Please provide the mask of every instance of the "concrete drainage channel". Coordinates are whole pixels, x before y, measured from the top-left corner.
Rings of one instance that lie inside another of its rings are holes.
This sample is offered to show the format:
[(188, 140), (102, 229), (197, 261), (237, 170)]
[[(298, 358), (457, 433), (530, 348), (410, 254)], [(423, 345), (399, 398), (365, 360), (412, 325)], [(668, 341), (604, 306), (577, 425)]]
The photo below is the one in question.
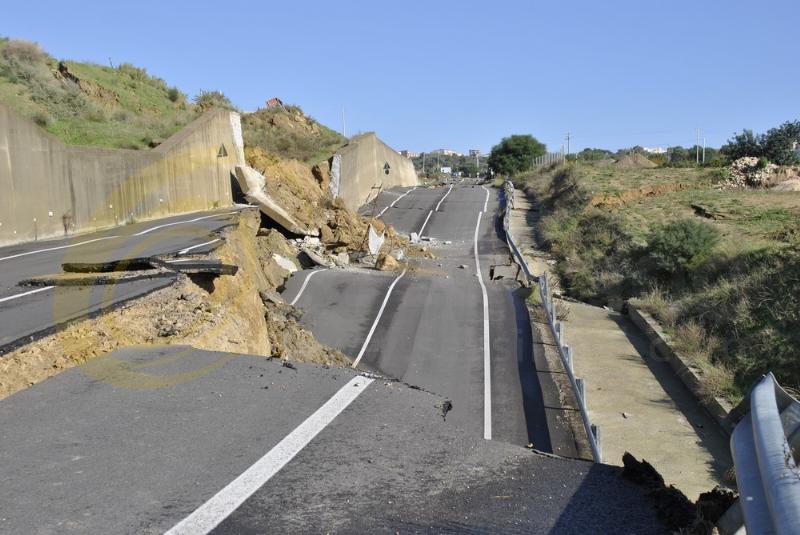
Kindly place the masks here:
[(590, 422), (587, 410), (585, 398), (586, 385), (585, 380), (575, 378), (573, 370), (573, 362), (574, 356), (570, 347), (565, 343), (564, 330), (563, 324), (558, 321), (549, 283), (546, 276), (536, 277), (532, 274), (511, 233), (510, 226), (510, 214), (514, 204), (514, 185), (507, 179), (504, 184), (506, 207), (503, 222), (503, 227), (509, 247), (525, 275), (527, 283), (535, 282), (539, 284), (540, 297), (547, 322), (554, 336), (558, 352), (579, 406), (579, 410), (591, 450), (594, 462), (602, 462), (601, 435), (599, 427)]

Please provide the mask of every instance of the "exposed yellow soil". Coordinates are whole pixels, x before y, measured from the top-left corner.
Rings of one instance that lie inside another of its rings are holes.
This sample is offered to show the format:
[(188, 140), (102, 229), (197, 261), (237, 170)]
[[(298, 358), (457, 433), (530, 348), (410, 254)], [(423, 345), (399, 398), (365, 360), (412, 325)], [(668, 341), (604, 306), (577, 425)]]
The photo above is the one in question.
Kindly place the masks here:
[(654, 197), (664, 195), (671, 192), (694, 188), (691, 183), (668, 183), (647, 185), (621, 192), (605, 193), (593, 196), (590, 202), (590, 206), (611, 210), (620, 208), (632, 201), (645, 197)]

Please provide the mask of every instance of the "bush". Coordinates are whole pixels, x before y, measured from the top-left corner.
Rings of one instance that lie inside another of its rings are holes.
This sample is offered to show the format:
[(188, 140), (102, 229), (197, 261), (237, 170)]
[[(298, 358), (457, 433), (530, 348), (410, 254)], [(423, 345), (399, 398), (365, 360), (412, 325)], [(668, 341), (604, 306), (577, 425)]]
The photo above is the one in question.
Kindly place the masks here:
[(42, 128), (47, 128), (52, 122), (52, 117), (44, 111), (38, 111), (33, 114), (31, 118), (33, 122)]
[(686, 275), (691, 268), (695, 267), (703, 260), (708, 257), (720, 238), (719, 233), (713, 226), (690, 219), (683, 219), (663, 225), (659, 225), (651, 230), (647, 240), (646, 257), (656, 271), (671, 275)]
[(231, 110), (235, 109), (230, 100), (220, 91), (206, 91), (202, 90), (195, 98), (195, 103), (204, 111), (217, 107)]
[(174, 103), (179, 101), (180, 99), (181, 101), (181, 93), (176, 87), (172, 87), (168, 89), (167, 95), (170, 101)]
[(2, 50), (3, 57), (7, 60), (15, 60), (20, 63), (38, 63), (43, 62), (46, 57), (45, 53), (37, 43), (21, 40), (9, 40)]

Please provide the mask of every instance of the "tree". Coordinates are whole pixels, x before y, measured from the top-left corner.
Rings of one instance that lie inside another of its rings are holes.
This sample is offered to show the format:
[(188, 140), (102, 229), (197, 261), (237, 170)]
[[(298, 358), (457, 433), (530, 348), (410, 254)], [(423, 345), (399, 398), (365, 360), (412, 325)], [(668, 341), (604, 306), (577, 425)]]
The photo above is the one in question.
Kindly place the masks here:
[(763, 155), (770, 161), (779, 165), (793, 165), (800, 163), (800, 159), (795, 151), (796, 144), (800, 142), (800, 121), (788, 121), (776, 128), (772, 128), (763, 136), (762, 141)]
[(724, 154), (731, 160), (735, 160), (745, 156), (760, 157), (764, 155), (763, 144), (763, 135), (754, 134), (752, 130), (744, 129), (741, 134), (735, 134), (733, 138), (728, 140), (727, 144), (722, 146), (720, 150)]
[(474, 162), (467, 162), (461, 164), (458, 169), (463, 175), (469, 177), (473, 176), (477, 176), (478, 168)]
[(488, 159), (488, 164), (495, 172), (506, 175), (512, 175), (516, 173), (530, 169), (535, 158), (546, 153), (546, 146), (530, 135), (511, 135), (513, 136), (503, 138), (499, 144), (493, 147)]

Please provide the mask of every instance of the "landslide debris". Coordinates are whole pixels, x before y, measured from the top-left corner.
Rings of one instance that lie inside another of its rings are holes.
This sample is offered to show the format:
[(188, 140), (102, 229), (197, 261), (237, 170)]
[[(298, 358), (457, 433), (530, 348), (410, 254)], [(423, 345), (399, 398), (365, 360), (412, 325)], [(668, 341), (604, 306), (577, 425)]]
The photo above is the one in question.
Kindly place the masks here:
[(273, 294), (289, 275), (273, 258), (276, 254), (298, 264), (297, 247), (277, 231), (262, 231), (259, 236), (260, 215), (254, 210), (241, 211), (238, 225), (223, 232), (224, 244), (211, 254), (217, 259), (238, 266), (236, 274), (195, 281), (180, 273), (175, 284), (109, 311), (96, 318), (75, 323), (56, 333), (10, 352), (0, 360), (0, 399), (82, 363), (121, 347), (139, 345), (187, 344), (202, 349), (251, 354), (331, 365), (344, 365), (350, 361), (339, 352), (322, 345), (293, 318), (291, 308), (278, 308), (272, 303), (262, 301), (261, 296)]
[(659, 472), (644, 459), (640, 461), (627, 452), (623, 456), (623, 464), (622, 477), (646, 489), (647, 495), (656, 509), (658, 517), (670, 531), (692, 535), (710, 535), (715, 532), (715, 524), (736, 500), (736, 493), (727, 489), (716, 487), (710, 491), (701, 494), (696, 502), (692, 502), (678, 489), (672, 485), (667, 486)]

